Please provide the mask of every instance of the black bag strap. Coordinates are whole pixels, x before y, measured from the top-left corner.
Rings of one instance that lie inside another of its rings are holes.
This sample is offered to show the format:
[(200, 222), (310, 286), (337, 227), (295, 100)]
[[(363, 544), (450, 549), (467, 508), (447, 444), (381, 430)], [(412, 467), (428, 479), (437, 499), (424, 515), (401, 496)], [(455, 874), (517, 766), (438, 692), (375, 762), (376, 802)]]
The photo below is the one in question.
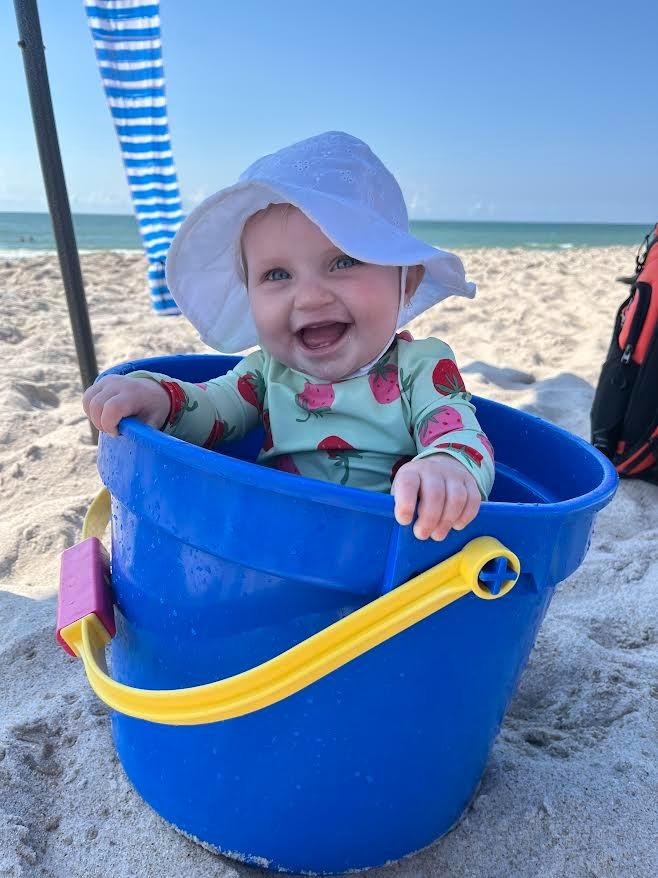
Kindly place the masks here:
[(637, 296), (638, 302), (624, 350), (621, 357), (621, 362), (625, 364), (630, 361), (633, 351), (640, 337), (649, 308), (651, 299), (652, 291), (651, 284), (640, 281), (633, 284), (630, 295), (625, 304), (630, 304), (634, 297)]
[(636, 265), (634, 274), (630, 276), (621, 276), (616, 278), (617, 281), (623, 283), (631, 285), (636, 282), (645, 265), (648, 254), (651, 249), (658, 241), (658, 222), (647, 234), (639, 246), (635, 259)]

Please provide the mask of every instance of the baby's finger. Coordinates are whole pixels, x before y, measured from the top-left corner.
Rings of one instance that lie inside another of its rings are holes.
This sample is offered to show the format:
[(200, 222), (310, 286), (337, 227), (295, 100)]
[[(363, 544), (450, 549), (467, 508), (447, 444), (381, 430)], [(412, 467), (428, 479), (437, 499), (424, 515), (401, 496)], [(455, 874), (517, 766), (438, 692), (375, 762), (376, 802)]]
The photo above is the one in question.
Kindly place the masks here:
[(91, 401), (89, 408), (89, 417), (98, 429), (114, 437), (118, 436), (118, 423), (124, 417), (135, 412), (135, 402), (130, 391), (124, 383), (108, 382)]
[(103, 409), (108, 399), (115, 395), (116, 391), (111, 385), (106, 385), (100, 387), (96, 393), (89, 400), (86, 410), (87, 415), (97, 429), (102, 430), (101, 423)]
[(414, 527), (414, 535), (421, 540), (427, 539), (435, 529), (441, 518), (444, 511), (444, 505), (446, 497), (446, 483), (442, 475), (435, 474), (431, 476), (424, 476), (421, 481), (420, 501), (418, 511), (418, 519)]
[(100, 429), (113, 436), (118, 436), (118, 425), (121, 419), (134, 413), (135, 406), (133, 401), (124, 393), (115, 393), (115, 395), (110, 397), (104, 404), (102, 412)]
[(94, 383), (84, 391), (82, 398), (82, 403), (83, 409), (86, 415), (89, 416), (91, 403), (96, 396), (104, 389), (101, 383)]
[(413, 519), (420, 485), (420, 477), (418, 471), (413, 468), (407, 468), (402, 466), (395, 477), (391, 491), (395, 500), (395, 517), (400, 525), (409, 525)]
[(459, 517), (452, 526), (455, 530), (461, 530), (475, 518), (479, 510), (481, 503), (481, 498), (479, 490), (474, 480), (469, 478), (466, 486), (467, 492), (467, 501)]
[(440, 520), (432, 532), (432, 539), (439, 541), (444, 540), (456, 520), (458, 520), (464, 510), (468, 496), (466, 487), (462, 481), (458, 479), (449, 479), (446, 484), (446, 496), (442, 514)]
[(107, 398), (115, 393), (125, 380), (125, 376), (109, 375), (100, 378), (84, 391), (82, 398), (82, 403), (85, 413), (90, 417), (90, 404), (101, 394), (103, 394), (103, 398)]

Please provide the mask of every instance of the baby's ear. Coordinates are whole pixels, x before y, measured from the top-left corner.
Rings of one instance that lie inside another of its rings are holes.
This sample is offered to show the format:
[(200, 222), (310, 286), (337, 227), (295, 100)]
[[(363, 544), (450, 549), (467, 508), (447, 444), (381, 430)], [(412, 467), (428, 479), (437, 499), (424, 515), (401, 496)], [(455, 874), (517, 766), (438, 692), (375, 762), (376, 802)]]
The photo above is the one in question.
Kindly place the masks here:
[(415, 265), (408, 268), (406, 281), (405, 300), (408, 303), (411, 299), (416, 291), (422, 280), (425, 272), (425, 267), (422, 265)]

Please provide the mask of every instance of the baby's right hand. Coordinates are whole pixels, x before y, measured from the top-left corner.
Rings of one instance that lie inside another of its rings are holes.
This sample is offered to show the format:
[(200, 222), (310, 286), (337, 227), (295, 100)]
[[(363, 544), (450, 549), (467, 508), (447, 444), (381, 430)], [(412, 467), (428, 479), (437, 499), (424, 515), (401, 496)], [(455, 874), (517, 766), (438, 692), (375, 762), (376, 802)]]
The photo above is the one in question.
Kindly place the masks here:
[(157, 429), (161, 429), (170, 411), (170, 398), (166, 390), (156, 381), (150, 379), (113, 374), (103, 377), (85, 391), (82, 400), (83, 409), (96, 428), (113, 436), (118, 436), (118, 422), (125, 417), (132, 416)]

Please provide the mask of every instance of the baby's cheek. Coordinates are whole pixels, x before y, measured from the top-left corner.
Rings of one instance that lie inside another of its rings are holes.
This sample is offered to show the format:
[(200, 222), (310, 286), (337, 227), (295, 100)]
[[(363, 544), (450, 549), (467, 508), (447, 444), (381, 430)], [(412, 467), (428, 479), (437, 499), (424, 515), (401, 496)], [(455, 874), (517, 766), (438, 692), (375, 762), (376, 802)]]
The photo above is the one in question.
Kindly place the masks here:
[(270, 301), (254, 297), (251, 309), (259, 338), (266, 348), (273, 354), (272, 345), (278, 345), (285, 350), (289, 344), (289, 332), (287, 316), (280, 307)]

